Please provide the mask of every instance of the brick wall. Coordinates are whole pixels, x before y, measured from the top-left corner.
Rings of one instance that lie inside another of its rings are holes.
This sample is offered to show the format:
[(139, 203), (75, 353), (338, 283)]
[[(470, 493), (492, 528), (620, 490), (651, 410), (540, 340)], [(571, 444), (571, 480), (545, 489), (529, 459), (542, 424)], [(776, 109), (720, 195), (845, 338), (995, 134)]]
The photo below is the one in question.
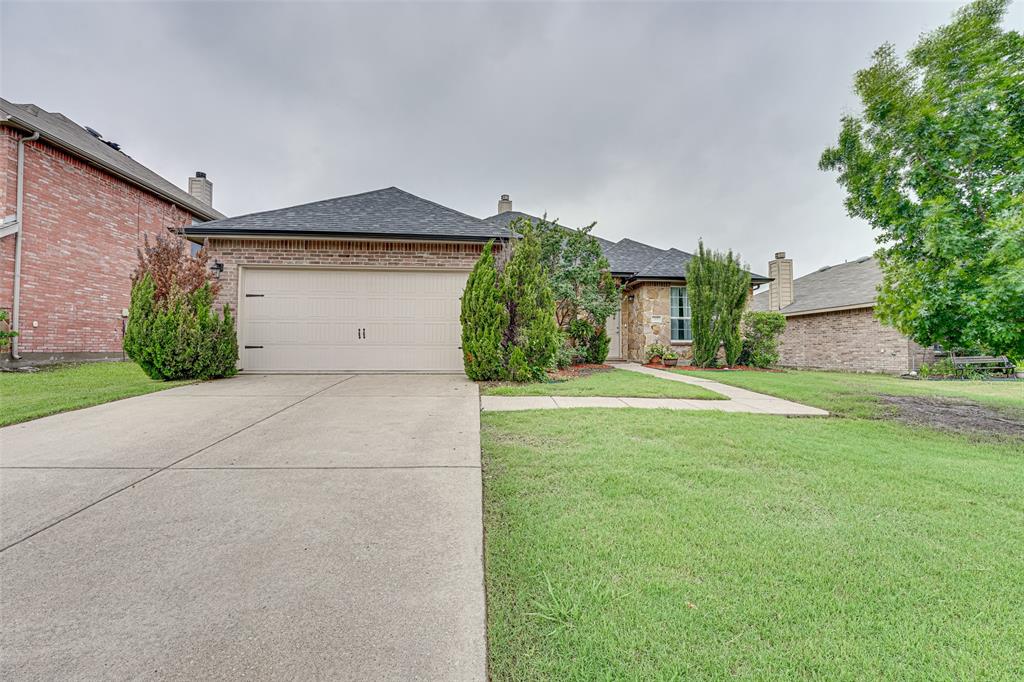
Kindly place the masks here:
[(923, 361), (932, 361), (931, 351), (919, 346), (893, 328), (884, 325), (874, 316), (872, 308), (858, 309), (788, 317), (786, 328), (780, 339), (780, 365), (790, 367), (869, 372), (902, 373), (917, 369)]
[(377, 267), (389, 269), (471, 269), (478, 259), (483, 247), (481, 243), (414, 242), (389, 240), (375, 241), (308, 239), (237, 239), (211, 238), (208, 245), (210, 257), (225, 264), (219, 279), (221, 290), (217, 299), (217, 308), (227, 303), (235, 310), (238, 298), (238, 266), (255, 265), (352, 267)]
[[(136, 263), (136, 249), (147, 233), (152, 238), (171, 229), (192, 223), (190, 213), (41, 142), (26, 144), (22, 260), (20, 353), (25, 354), (117, 354), (122, 348), (122, 309), (129, 307), (130, 293), (129, 276)], [(17, 170), (16, 145), (18, 134), (7, 127), (0, 128), (0, 161), (3, 165), (0, 195), (3, 216), (15, 214)], [(14, 235), (0, 240), (1, 307), (11, 309), (13, 287)]]

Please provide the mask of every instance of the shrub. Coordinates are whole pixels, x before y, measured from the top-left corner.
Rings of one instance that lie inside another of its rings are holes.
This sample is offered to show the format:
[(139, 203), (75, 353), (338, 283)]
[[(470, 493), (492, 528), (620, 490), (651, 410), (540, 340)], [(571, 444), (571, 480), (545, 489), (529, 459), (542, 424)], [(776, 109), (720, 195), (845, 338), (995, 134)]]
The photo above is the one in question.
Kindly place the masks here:
[(146, 245), (139, 253), (139, 263), (131, 278), (133, 282), (129, 317), (124, 340), (124, 350), (152, 379), (207, 379), (230, 376), (236, 373), (238, 350), (233, 317), (225, 305), (222, 318), (213, 311), (213, 301), (219, 288), (207, 271), (205, 249), (195, 258), (187, 255), (184, 242), (179, 237), (158, 237), (156, 246)]
[(575, 347), (570, 343), (568, 338), (565, 334), (561, 334), (560, 343), (556, 352), (554, 360), (554, 367), (557, 369), (563, 369), (572, 365), (575, 357)]
[(471, 380), (494, 380), (503, 376), (502, 340), (507, 324), (507, 313), (500, 296), (498, 286), (498, 273), (493, 252), (493, 244), (488, 242), (469, 276), (461, 303), (462, 344), (465, 372)]
[(724, 253), (706, 250), (700, 241), (698, 251), (687, 265), (687, 289), (692, 312), (694, 364), (701, 367), (714, 366), (719, 345), (724, 345), (726, 365), (736, 364), (742, 350), (742, 342), (739, 328), (750, 287), (750, 275), (741, 266), (739, 260), (731, 251)]
[(540, 257), (540, 245), (528, 226), (520, 230), (523, 236), (519, 241), (508, 246), (499, 259), (493, 256), (493, 245), (488, 245), (472, 272), (463, 296), (461, 316), (464, 360), (467, 375), (476, 380), (532, 381), (542, 379), (546, 371), (557, 363), (560, 346), (564, 346), (564, 338), (555, 322), (553, 297)]
[(587, 362), (593, 364), (603, 364), (607, 358), (610, 348), (610, 339), (603, 325), (596, 328), (588, 346)]
[(11, 344), (11, 340), (18, 335), (18, 332), (11, 330), (9, 326), (9, 314), (7, 310), (0, 310), (0, 349), (5, 349)]
[(786, 318), (782, 313), (763, 311), (747, 311), (743, 317), (743, 351), (741, 357), (742, 362), (751, 366), (763, 368), (771, 366), (778, 362), (778, 339), (786, 325)]

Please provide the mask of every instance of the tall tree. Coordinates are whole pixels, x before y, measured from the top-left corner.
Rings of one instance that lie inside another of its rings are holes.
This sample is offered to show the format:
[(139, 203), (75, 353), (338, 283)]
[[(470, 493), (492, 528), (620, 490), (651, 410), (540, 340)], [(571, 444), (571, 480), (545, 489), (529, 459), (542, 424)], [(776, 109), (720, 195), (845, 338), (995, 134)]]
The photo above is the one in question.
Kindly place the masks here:
[(488, 242), (469, 276), (461, 302), (462, 345), (465, 371), (468, 377), (475, 380), (493, 380), (501, 378), (504, 370), (503, 364), (502, 341), (508, 322), (506, 310), (501, 298), (498, 286), (498, 273), (493, 252), (493, 242)]
[(608, 317), (613, 316), (620, 306), (620, 291), (609, 271), (609, 263), (602, 253), (600, 244), (591, 233), (596, 223), (579, 229), (566, 228), (544, 217), (535, 221), (520, 217), (509, 226), (519, 232), (529, 226), (539, 241), (541, 259), (548, 274), (553, 296), (557, 303), (556, 318), (561, 329), (568, 329), (573, 320), (585, 318), (596, 328), (603, 328)]
[(837, 146), (824, 151), (819, 168), (838, 172), (838, 182), (847, 189), (847, 213), (867, 220), (877, 232), (880, 248), (876, 253), (884, 273), (876, 310), (881, 318), (923, 345), (977, 348), (1024, 358), (1024, 36), (1000, 28), (1010, 0), (978, 0), (958, 11), (951, 24), (922, 37), (902, 61), (892, 45), (883, 45), (874, 54), (872, 64), (855, 75), (855, 89), (864, 106), (860, 116), (844, 116)]
[(720, 344), (724, 347), (726, 364), (731, 365), (735, 364), (742, 350), (742, 339), (740, 333), (740, 324), (750, 286), (750, 274), (741, 267), (739, 258), (731, 252), (723, 253), (706, 249), (701, 240), (697, 252), (687, 265), (687, 293), (691, 307), (693, 338), (693, 356), (695, 364), (702, 367), (714, 366)]
[(562, 340), (554, 315), (555, 304), (547, 273), (541, 258), (541, 243), (531, 226), (518, 226), (522, 237), (510, 245), (512, 252), (500, 276), (500, 294), (506, 308), (508, 322), (502, 344), (507, 354), (506, 368), (509, 379), (515, 381), (539, 380), (554, 362), (556, 353)]

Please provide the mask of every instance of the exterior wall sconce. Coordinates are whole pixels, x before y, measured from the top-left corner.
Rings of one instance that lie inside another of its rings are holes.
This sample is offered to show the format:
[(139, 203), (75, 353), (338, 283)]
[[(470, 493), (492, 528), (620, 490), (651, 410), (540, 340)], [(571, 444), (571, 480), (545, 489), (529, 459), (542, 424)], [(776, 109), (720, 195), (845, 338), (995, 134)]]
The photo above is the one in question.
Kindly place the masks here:
[(630, 302), (634, 302), (635, 300), (635, 294), (629, 294), (628, 297), (628, 301)]
[(210, 270), (213, 272), (215, 277), (219, 279), (224, 270), (224, 264), (218, 260), (214, 260), (214, 261), (210, 267)]

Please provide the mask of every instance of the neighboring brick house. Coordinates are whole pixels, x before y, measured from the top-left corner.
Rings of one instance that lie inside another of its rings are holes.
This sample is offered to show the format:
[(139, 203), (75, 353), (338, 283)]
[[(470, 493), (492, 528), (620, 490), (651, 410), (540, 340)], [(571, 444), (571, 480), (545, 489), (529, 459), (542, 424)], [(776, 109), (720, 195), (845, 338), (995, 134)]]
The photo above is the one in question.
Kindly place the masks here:
[(202, 172), (190, 179), (191, 195), (145, 167), (120, 150), (119, 146), (60, 114), (45, 111), (34, 105), (17, 105), (0, 98), (0, 220), (0, 307), (11, 313), (11, 326), (19, 330), (4, 364), (122, 357), (123, 315), (130, 303), (130, 274), (136, 262), (136, 249), (144, 240), (201, 221), (225, 217), (212, 208), (212, 187)]
[(917, 344), (894, 329), (881, 323), (874, 315), (875, 300), (882, 273), (875, 259), (867, 257), (837, 265), (824, 267), (806, 276), (793, 279), (793, 262), (780, 251), (769, 264), (769, 275), (774, 279), (769, 290), (752, 297), (752, 310), (778, 310), (786, 316), (787, 326), (780, 340), (780, 365), (788, 367), (902, 374), (917, 370), (923, 362), (932, 362), (935, 352)]
[[(607, 322), (606, 328), (611, 339), (609, 359), (645, 362), (645, 349), (653, 343), (674, 347), (683, 362), (692, 358), (692, 326), (686, 287), (686, 269), (692, 254), (674, 248), (662, 249), (627, 238), (613, 243), (595, 235), (610, 266), (611, 272), (622, 287), (621, 310)], [(498, 205), (499, 212), (486, 220), (507, 228), (516, 217), (537, 221), (537, 217), (513, 210), (508, 195), (502, 195)], [(752, 286), (757, 287), (770, 281), (768, 277), (750, 273)]]

